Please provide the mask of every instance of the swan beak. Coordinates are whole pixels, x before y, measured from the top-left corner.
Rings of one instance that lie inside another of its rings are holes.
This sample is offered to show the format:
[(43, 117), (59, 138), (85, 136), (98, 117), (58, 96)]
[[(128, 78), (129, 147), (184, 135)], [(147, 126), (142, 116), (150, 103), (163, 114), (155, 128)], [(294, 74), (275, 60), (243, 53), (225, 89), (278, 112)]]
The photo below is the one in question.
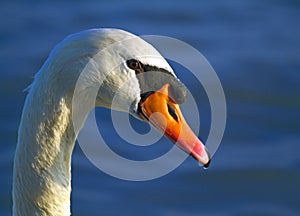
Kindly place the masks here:
[(210, 156), (208, 152), (203, 144), (193, 132), (184, 119), (180, 110), (179, 105), (174, 102), (169, 96), (169, 84), (165, 84), (161, 89), (153, 93), (146, 97), (140, 104), (140, 116), (146, 121), (150, 122), (156, 129), (162, 133), (175, 144), (180, 148), (189, 154), (205, 167), (208, 167), (210, 160)]

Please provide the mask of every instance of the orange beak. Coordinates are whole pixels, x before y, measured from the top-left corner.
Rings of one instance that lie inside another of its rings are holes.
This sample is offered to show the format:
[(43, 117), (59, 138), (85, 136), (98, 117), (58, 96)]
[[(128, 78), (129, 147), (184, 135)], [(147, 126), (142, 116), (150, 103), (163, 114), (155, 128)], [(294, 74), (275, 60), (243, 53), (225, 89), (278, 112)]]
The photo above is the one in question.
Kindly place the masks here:
[(188, 125), (183, 117), (178, 104), (175, 103), (169, 96), (169, 84), (165, 84), (161, 89), (149, 95), (144, 101), (140, 103), (140, 114), (143, 119), (151, 123), (156, 129), (162, 133), (175, 144), (180, 148), (189, 154), (193, 157), (205, 167), (208, 167), (210, 160), (210, 156), (208, 152), (202, 142), (196, 136)]

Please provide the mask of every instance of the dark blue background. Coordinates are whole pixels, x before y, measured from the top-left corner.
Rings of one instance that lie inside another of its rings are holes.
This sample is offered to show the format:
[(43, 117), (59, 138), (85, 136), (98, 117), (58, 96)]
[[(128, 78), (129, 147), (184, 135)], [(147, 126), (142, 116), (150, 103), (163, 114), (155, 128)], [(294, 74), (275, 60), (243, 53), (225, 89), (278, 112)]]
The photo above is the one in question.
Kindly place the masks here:
[[(22, 92), (31, 82), (33, 76), (44, 62), (53, 46), (69, 34), (89, 28), (100, 27), (112, 27), (125, 29), (137, 34), (156, 34), (174, 37), (189, 43), (200, 51), (209, 61), (217, 73), (223, 85), (227, 101), (228, 115), (227, 125), (223, 141), (218, 151), (214, 156), (211, 168), (204, 173), (191, 158), (173, 172), (159, 179), (146, 182), (129, 182), (113, 178), (103, 173), (93, 166), (84, 155), (78, 145), (75, 148), (72, 166), (73, 179), (72, 206), (73, 215), (120, 215), (227, 215), (300, 215), (299, 197), (300, 191), (300, 56), (300, 2), (296, 0), (278, 1), (239, 0), (223, 1), (152, 1), (148, 3), (141, 1), (79, 1), (1, 1), (0, 6), (0, 95), (1, 99), (0, 114), (0, 215), (11, 215), (11, 207), (12, 165), (17, 136), (17, 130), (26, 93)], [(201, 128), (200, 136), (205, 140), (209, 129), (209, 105), (205, 96), (200, 94)], [(179, 66), (175, 66), (176, 73), (192, 91), (203, 91), (191, 76), (178, 72)], [(106, 110), (97, 108), (97, 114), (100, 118), (110, 113)], [(172, 146), (168, 141), (162, 140), (162, 150)], [(113, 141), (120, 144), (121, 151), (126, 151), (118, 137)], [(110, 120), (105, 119), (104, 126), (111, 127)], [(135, 155), (136, 151), (128, 150), (127, 154)], [(139, 155), (142, 159), (147, 158)]]

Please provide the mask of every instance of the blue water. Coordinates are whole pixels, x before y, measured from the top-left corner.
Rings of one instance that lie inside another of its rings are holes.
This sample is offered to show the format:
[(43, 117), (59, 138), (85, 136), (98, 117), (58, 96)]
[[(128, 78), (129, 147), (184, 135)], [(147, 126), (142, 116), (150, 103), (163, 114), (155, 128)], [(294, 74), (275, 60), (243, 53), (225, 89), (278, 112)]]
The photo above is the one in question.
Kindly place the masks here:
[[(92, 165), (77, 144), (74, 151), (72, 166), (72, 215), (172, 215), (222, 215), (252, 215), (300, 215), (300, 54), (300, 2), (295, 0), (279, 1), (234, 0), (230, 1), (152, 1), (148, 3), (141, 1), (79, 1), (64, 1), (39, 2), (29, 1), (1, 1), (0, 6), (0, 68), (1, 72), (0, 87), (1, 104), (0, 109), (1, 120), (0, 125), (0, 215), (11, 215), (11, 197), (13, 157), (16, 144), (18, 126), (23, 104), (26, 94), (22, 91), (32, 80), (33, 75), (40, 67), (55, 44), (71, 33), (94, 27), (108, 27), (123, 28), (140, 35), (151, 34), (171, 36), (187, 42), (199, 50), (209, 61), (217, 73), (224, 88), (227, 102), (228, 116), (225, 134), (221, 145), (214, 157), (210, 169), (203, 171), (192, 158), (188, 158), (178, 169), (163, 177), (152, 181), (140, 182), (131, 182), (117, 179), (105, 174)], [(201, 114), (201, 130), (199, 136), (205, 140), (209, 131), (210, 109), (205, 94), (199, 93), (198, 97)], [(149, 159), (142, 152), (127, 147), (119, 137), (114, 138), (112, 131), (109, 137), (113, 143), (121, 144), (111, 146), (122, 153), (141, 160)], [(176, 72), (182, 80), (191, 90), (203, 92), (193, 78), (185, 73)], [(172, 145), (166, 140), (161, 140), (162, 145), (149, 150), (154, 157), (169, 149)], [(98, 118), (107, 116), (108, 110), (96, 109)], [(105, 128), (111, 128), (110, 118), (103, 122)], [(175, 70), (181, 68), (175, 65)]]

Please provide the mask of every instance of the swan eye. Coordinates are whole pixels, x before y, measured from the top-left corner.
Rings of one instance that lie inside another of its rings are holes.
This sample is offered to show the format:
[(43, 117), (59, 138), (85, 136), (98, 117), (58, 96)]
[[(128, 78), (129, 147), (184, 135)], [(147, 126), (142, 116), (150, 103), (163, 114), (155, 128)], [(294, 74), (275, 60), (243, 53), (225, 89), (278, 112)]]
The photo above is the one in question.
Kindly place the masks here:
[(141, 65), (140, 62), (134, 59), (129, 59), (131, 60), (127, 60), (127, 65), (130, 69), (134, 70), (138, 70), (141, 69)]
[(169, 114), (172, 116), (175, 121), (178, 121), (178, 117), (176, 113), (176, 112), (172, 106), (168, 104), (168, 106), (167, 104)]

